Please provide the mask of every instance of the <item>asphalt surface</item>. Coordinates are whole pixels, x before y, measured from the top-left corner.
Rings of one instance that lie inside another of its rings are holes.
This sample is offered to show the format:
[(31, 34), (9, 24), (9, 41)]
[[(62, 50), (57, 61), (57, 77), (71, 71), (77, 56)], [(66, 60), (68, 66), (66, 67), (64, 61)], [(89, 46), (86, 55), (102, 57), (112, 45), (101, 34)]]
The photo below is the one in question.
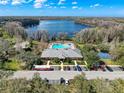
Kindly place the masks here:
[(67, 80), (73, 79), (75, 76), (80, 75), (83, 73), (85, 74), (86, 79), (90, 80), (91, 79), (95, 79), (99, 78), (102, 79), (100, 78), (112, 80), (114, 79), (118, 79), (119, 78), (124, 79), (124, 72), (122, 71), (110, 72), (96, 71), (85, 71), (81, 72), (77, 71), (17, 71), (17, 73), (16, 71), (12, 77), (10, 77), (10, 79), (17, 78), (22, 78), (31, 79), (35, 73), (39, 73), (41, 78), (44, 79), (46, 78), (50, 80), (60, 80), (60, 78), (63, 78)]

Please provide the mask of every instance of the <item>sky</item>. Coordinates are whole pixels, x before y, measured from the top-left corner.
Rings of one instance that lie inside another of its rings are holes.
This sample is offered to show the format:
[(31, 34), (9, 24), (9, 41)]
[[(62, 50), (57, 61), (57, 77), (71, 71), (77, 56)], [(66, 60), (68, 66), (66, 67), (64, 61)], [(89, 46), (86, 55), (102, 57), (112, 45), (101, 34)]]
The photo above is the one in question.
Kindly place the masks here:
[(76, 16), (93, 17), (124, 17), (124, 0), (0, 0), (0, 16)]

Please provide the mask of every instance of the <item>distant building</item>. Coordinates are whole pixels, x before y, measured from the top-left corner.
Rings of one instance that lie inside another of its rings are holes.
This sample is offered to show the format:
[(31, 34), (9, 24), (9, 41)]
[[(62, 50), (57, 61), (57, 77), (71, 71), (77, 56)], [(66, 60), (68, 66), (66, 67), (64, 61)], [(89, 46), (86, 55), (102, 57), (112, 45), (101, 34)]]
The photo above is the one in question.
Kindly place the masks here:
[(29, 48), (29, 44), (31, 44), (27, 41), (24, 42), (18, 43), (17, 42), (14, 46), (14, 48), (17, 50)]

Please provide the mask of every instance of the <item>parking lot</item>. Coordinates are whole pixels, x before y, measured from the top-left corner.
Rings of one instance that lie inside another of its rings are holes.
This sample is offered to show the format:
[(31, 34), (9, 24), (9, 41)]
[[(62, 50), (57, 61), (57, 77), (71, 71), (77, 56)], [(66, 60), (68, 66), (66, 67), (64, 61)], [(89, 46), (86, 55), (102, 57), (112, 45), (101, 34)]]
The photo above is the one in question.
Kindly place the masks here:
[[(72, 65), (68, 65), (70, 66), (63, 66), (63, 70), (66, 71), (87, 71), (88, 69), (84, 66), (77, 66), (79, 67)], [(61, 70), (61, 66), (49, 66), (55, 70), (53, 71), (60, 71)]]
[(104, 66), (104, 69), (99, 69), (101, 68), (95, 69), (89, 69), (84, 65), (44, 65), (38, 66), (37, 64), (38, 68), (39, 69), (33, 69), (31, 70), (42, 71), (91, 71), (89, 70), (94, 71), (100, 71), (109, 72), (120, 71), (124, 71), (124, 69), (118, 65), (108, 65)]

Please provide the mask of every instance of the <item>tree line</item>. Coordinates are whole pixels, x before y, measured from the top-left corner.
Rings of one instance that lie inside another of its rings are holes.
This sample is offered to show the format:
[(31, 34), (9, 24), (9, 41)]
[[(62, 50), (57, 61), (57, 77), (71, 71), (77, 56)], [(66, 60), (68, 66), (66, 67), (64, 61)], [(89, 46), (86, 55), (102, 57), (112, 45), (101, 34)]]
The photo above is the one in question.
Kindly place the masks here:
[(113, 20), (109, 19), (101, 19), (93, 18), (89, 19), (91, 18), (87, 19), (83, 18), (81, 19), (77, 19), (76, 22), (83, 24), (85, 24), (94, 25), (94, 26), (80, 31), (76, 36), (79, 41), (85, 43), (102, 43), (102, 42), (106, 43), (110, 42), (109, 43), (113, 41), (114, 42), (118, 41), (119, 42), (123, 42), (124, 40), (124, 25), (123, 23), (119, 23)]

